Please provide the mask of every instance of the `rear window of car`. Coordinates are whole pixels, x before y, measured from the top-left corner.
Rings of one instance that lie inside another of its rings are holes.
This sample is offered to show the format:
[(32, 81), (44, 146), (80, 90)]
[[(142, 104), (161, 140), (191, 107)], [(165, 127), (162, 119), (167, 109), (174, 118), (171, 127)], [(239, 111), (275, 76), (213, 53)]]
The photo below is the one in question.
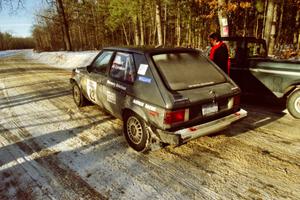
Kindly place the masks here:
[(152, 55), (153, 60), (158, 69), (164, 78), (167, 84), (171, 90), (182, 90), (196, 87), (200, 87), (208, 85), (221, 83), (226, 80), (223, 74), (211, 63), (204, 56), (199, 53), (166, 53), (160, 54)]

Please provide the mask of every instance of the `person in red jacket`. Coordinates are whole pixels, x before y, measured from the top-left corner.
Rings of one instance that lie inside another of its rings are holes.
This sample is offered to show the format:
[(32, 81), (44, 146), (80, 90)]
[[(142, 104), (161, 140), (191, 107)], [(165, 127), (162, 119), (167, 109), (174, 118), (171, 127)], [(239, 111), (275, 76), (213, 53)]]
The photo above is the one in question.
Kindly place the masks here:
[(217, 33), (213, 33), (209, 35), (209, 40), (212, 47), (210, 53), (210, 59), (226, 73), (229, 75), (230, 75), (230, 63), (229, 54), (227, 46), (221, 39), (220, 35)]

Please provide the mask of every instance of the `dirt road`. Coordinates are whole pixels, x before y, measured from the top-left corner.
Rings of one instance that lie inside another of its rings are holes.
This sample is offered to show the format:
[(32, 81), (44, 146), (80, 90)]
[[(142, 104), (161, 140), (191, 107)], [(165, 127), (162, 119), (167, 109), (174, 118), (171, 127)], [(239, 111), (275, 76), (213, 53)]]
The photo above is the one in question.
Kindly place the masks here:
[(121, 130), (122, 122), (111, 117), (96, 106), (90, 106), (80, 109), (75, 106), (71, 94), (69, 83), (70, 72), (42, 64), (26, 59), (21, 55), (0, 59), (0, 199), (158, 199), (300, 199), (300, 123), (284, 112), (277, 112), (270, 108), (251, 105), (243, 106), (249, 113), (248, 117), (230, 128), (212, 136), (208, 136), (197, 139), (179, 147), (169, 146), (163, 149), (145, 154), (136, 153), (127, 146)]

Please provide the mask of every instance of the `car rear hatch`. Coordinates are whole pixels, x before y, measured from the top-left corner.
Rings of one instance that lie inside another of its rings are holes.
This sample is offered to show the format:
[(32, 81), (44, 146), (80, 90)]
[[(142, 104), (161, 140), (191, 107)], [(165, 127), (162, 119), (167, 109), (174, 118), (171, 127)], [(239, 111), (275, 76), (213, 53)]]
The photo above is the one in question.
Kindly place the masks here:
[(218, 68), (203, 56), (198, 53), (180, 53), (169, 53), (154, 55), (153, 59), (168, 89), (169, 96), (172, 103), (170, 109), (166, 111), (164, 121), (165, 128), (175, 130), (180, 128), (187, 127), (213, 120), (233, 113), (239, 110), (239, 101), (240, 89)]

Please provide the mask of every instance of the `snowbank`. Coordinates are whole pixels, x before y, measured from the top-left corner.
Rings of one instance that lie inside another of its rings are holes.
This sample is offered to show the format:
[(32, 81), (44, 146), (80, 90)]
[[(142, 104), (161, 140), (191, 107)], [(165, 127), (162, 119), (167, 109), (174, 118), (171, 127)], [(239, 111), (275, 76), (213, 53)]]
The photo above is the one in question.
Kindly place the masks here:
[(11, 56), (21, 52), (22, 51), (24, 50), (7, 50), (5, 51), (0, 51), (0, 58), (5, 57)]
[(100, 51), (92, 51), (72, 52), (59, 51), (57, 52), (47, 52), (37, 53), (33, 51), (31, 51), (26, 54), (27, 57), (38, 61), (39, 62), (47, 64), (58, 68), (71, 69), (78, 67), (85, 66), (86, 66), (92, 62), (92, 61), (99, 52)]

